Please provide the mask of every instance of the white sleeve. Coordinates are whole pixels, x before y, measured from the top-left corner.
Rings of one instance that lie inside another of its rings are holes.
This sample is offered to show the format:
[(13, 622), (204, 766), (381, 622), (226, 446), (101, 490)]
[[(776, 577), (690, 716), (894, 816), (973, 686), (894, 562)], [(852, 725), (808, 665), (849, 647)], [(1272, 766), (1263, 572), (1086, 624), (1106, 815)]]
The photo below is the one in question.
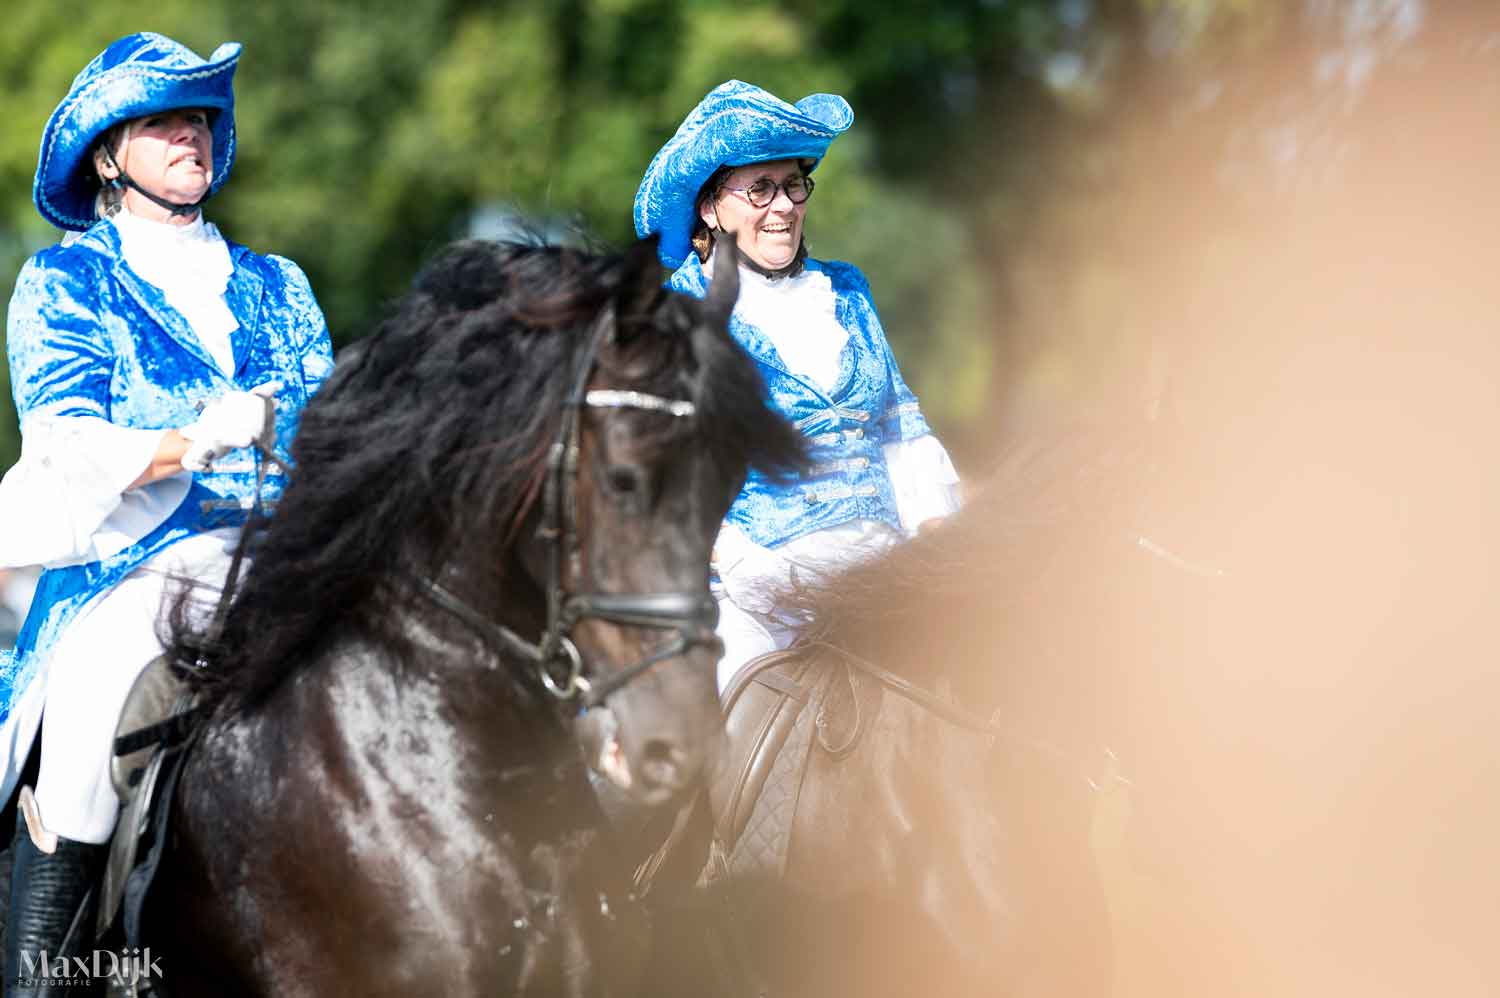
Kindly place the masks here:
[(789, 588), (792, 575), (792, 565), (776, 551), (757, 544), (732, 523), (724, 522), (714, 545), (712, 562), (730, 599), (743, 609), (759, 613), (769, 613), (774, 609), (780, 595)]
[(896, 499), (899, 516), (904, 531), (911, 536), (926, 521), (943, 518), (957, 511), (961, 505), (961, 486), (959, 477), (945, 449), (935, 436), (927, 434), (910, 440), (886, 444), (883, 451)]
[(0, 479), (0, 568), (40, 564), (49, 567), (89, 562), (110, 556), (144, 536), (166, 519), (187, 494), (192, 476), (178, 475), (125, 492), (150, 465), (165, 429), (126, 429), (94, 416), (37, 417), (24, 423), (21, 459)]

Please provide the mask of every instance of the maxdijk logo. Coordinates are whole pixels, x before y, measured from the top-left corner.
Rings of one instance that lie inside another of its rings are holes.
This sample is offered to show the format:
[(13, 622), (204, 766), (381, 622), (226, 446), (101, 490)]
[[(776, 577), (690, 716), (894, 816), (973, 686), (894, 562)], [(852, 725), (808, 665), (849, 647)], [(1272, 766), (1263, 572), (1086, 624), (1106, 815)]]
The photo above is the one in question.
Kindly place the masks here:
[(143, 949), (95, 950), (90, 957), (72, 957), (50, 956), (45, 949), (37, 953), (23, 951), (20, 955), (21, 963), (18, 985), (22, 987), (49, 987), (82, 986), (91, 982), (108, 980), (125, 983), (164, 976), (158, 958), (153, 959), (149, 947)]

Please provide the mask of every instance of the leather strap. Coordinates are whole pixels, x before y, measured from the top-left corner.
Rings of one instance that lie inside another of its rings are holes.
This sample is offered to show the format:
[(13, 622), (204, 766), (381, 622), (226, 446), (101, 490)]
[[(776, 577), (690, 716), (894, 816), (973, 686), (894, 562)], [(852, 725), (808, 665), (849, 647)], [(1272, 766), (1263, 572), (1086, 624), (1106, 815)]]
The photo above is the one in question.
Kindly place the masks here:
[(113, 754), (117, 756), (127, 755), (152, 745), (170, 747), (179, 743), (185, 739), (199, 719), (202, 709), (195, 706), (155, 723), (115, 738)]

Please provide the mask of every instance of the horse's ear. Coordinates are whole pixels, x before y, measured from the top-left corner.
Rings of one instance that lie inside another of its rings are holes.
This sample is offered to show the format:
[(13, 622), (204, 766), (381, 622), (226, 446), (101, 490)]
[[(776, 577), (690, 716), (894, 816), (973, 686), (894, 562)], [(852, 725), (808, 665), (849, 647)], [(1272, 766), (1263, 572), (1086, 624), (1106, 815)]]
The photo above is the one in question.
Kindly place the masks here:
[(654, 234), (636, 242), (623, 255), (622, 275), (616, 297), (617, 313), (621, 316), (639, 316), (651, 312), (663, 292), (664, 272), (657, 254), (657, 238)]
[(739, 288), (738, 264), (739, 254), (733, 234), (719, 230), (714, 233), (716, 259), (713, 278), (705, 301), (705, 307), (708, 318), (715, 323), (726, 327), (736, 302)]

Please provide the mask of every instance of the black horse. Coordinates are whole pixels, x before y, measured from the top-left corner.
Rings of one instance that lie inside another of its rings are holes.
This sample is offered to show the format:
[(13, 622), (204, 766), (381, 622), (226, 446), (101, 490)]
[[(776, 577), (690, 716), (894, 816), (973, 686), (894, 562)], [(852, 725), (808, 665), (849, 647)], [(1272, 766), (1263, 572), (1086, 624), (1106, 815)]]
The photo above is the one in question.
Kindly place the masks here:
[(712, 763), (720, 734), (707, 565), (714, 532), (750, 464), (782, 469), (801, 459), (795, 434), (767, 411), (755, 367), (725, 332), (736, 282), (724, 279), (702, 303), (664, 292), (652, 243), (615, 257), (545, 246), (466, 242), (444, 251), (372, 336), (345, 350), (331, 379), (305, 412), (294, 450), (296, 473), (276, 513), (248, 542), (253, 559), (226, 618), (208, 634), (179, 625), (170, 653), (181, 662), (208, 661), (202, 684), (209, 711), (177, 785), (168, 859), (146, 910), (146, 930), (175, 995), (608, 995), (633, 993), (644, 925), (627, 878), (598, 836), (603, 821), (570, 722), (582, 707), (610, 710), (615, 776), (646, 806), (678, 800)]
[[(1109, 993), (1112, 959), (1108, 907), (1089, 842), (1098, 784), (1106, 777), (1093, 702), (1106, 661), (1087, 642), (1100, 565), (1151, 570), (1150, 558), (1127, 542), (1142, 464), (1140, 441), (1072, 429), (1015, 443), (965, 510), (881, 558), (787, 601), (812, 621), (797, 647), (761, 661), (757, 679), (729, 688), (731, 749), (710, 796), (713, 832), (701, 811), (680, 855), (670, 855), (648, 885), (659, 927), (655, 965), (665, 993), (791, 996), (1095, 996)], [(702, 849), (711, 833), (715, 841), (705, 865)], [(1059, 624), (1058, 606), (1078, 621)]]

